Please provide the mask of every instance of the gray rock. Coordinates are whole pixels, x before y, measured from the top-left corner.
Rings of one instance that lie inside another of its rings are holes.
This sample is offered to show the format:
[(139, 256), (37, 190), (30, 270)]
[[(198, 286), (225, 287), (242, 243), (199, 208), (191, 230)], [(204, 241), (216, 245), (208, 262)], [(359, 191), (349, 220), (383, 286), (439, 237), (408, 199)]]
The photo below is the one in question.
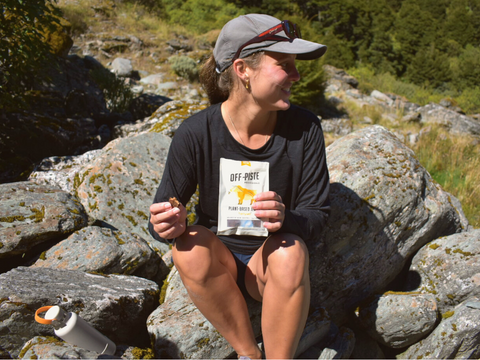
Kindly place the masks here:
[(326, 73), (328, 77), (327, 86), (327, 92), (333, 92), (341, 90), (355, 89), (359, 85), (358, 80), (346, 73), (344, 70), (336, 68), (330, 65), (324, 65), (323, 69)]
[(55, 156), (43, 159), (34, 169), (30, 175), (29, 180), (39, 184), (46, 184), (57, 187), (68, 193), (74, 194), (74, 189), (75, 175), (79, 172), (81, 168), (92, 162), (101, 152), (101, 150), (93, 150), (77, 156)]
[[(150, 242), (151, 236), (148, 231), (148, 220), (149, 208), (153, 200), (154, 193), (161, 179), (168, 150), (171, 141), (168, 137), (154, 133), (146, 133), (130, 137), (117, 139), (109, 143), (91, 163), (84, 167), (75, 175), (74, 188), (80, 200), (90, 217), (111, 225), (118, 229), (137, 234)], [(168, 250), (168, 246), (164, 244), (158, 246), (163, 247), (162, 254)]]
[(182, 50), (186, 51), (190, 51), (192, 50), (192, 46), (187, 43), (186, 41), (181, 41), (176, 39), (172, 39), (167, 41), (167, 44), (176, 51)]
[[(465, 302), (454, 308), (450, 316), (445, 318), (427, 338), (410, 347), (403, 353), (397, 356), (398, 359), (417, 359), (421, 358), (444, 359), (478, 359), (480, 356), (480, 328), (478, 325), (480, 322), (480, 310), (467, 307)], [(480, 299), (473, 298), (476, 302)]]
[(431, 103), (426, 105), (418, 110), (422, 116), (421, 123), (433, 123), (442, 125), (448, 129), (451, 134), (462, 135), (467, 134), (476, 136), (480, 136), (480, 123), (472, 118), (450, 109), (445, 108), (440, 105)]
[(393, 348), (401, 348), (409, 346), (417, 342), (428, 335), (437, 325), (438, 309), (434, 296), (430, 294), (387, 293), (378, 296), (366, 303), (361, 305), (359, 310), (358, 319), (362, 326), (373, 339), (386, 346)]
[(350, 329), (346, 327), (341, 327), (334, 341), (325, 348), (323, 350), (318, 359), (349, 359), (352, 352), (355, 346), (356, 341), (354, 332)]
[(111, 66), (112, 66), (112, 71), (119, 77), (128, 77), (132, 76), (133, 71), (133, 67), (131, 61), (132, 60), (121, 58), (117, 58), (115, 59), (114, 59)]
[(152, 350), (148, 348), (147, 349), (143, 349), (136, 347), (116, 344), (116, 351), (114, 355), (110, 355), (100, 354), (94, 351), (87, 350), (63, 341), (60, 338), (51, 336), (36, 336), (29, 341), (28, 341), (20, 352), (19, 358), (24, 359), (103, 359), (138, 359), (149, 358), (148, 355), (152, 356)]
[(111, 274), (134, 275), (161, 283), (168, 274), (170, 270), (148, 243), (137, 235), (107, 228), (92, 226), (77, 231), (45, 252), (32, 266), (45, 268), (75, 270), (105, 274)]
[(200, 102), (194, 100), (186, 101), (176, 100), (174, 101), (170, 101), (161, 106), (157, 109), (148, 117), (133, 124), (126, 124), (114, 126), (114, 137), (124, 137), (145, 132), (157, 132), (172, 137), (179, 125), (187, 118), (207, 107)]
[(440, 312), (445, 313), (460, 303), (472, 296), (480, 296), (480, 229), (440, 238), (423, 247), (413, 258), (408, 277), (407, 289), (416, 290), (434, 295), (437, 301)]
[(65, 342), (56, 337), (48, 336), (36, 336), (28, 341), (21, 350), (18, 356), (19, 359), (89, 359), (95, 359), (99, 358), (99, 354), (97, 352), (84, 349)]
[(418, 112), (412, 112), (414, 113), (409, 113), (402, 117), (401, 121), (403, 122), (410, 123), (419, 123), (421, 120), (421, 114)]
[(0, 258), (5, 258), (14, 255), (22, 254), (31, 250), (34, 246), (47, 241), (60, 239), (87, 225), (88, 219), (83, 206), (71, 195), (57, 188), (46, 185), (41, 185), (27, 181), (14, 183), (0, 184)]
[(382, 104), (384, 104), (388, 106), (392, 106), (394, 102), (390, 97), (383, 93), (377, 90), (373, 90), (370, 96), (381, 103)]
[(427, 171), (420, 165), (413, 152), (396, 138), (392, 133), (380, 126), (372, 126), (350, 134), (338, 140), (327, 148), (327, 162), (329, 166), (331, 185), (331, 213), (321, 240), (309, 244), (311, 260), (312, 305), (325, 307), (335, 323), (341, 324), (348, 310), (369, 296), (383, 289), (399, 274), (407, 259), (425, 244), (439, 237), (466, 230), (468, 223), (461, 209), (454, 206), (451, 200), (452, 196), (444, 191), (431, 178)]
[(140, 83), (147, 85), (159, 85), (163, 82), (165, 75), (161, 73), (157, 74), (152, 74), (142, 78), (140, 81)]
[(321, 123), (322, 129), (325, 133), (330, 133), (339, 136), (344, 136), (352, 132), (352, 127), (353, 129), (352, 123), (350, 119), (340, 118), (335, 118), (331, 119), (322, 119)]
[(113, 275), (94, 275), (78, 271), (19, 267), (0, 275), (0, 335), (0, 356), (17, 357), (26, 342), (35, 336), (53, 336), (53, 328), (47, 325), (38, 324), (34, 320), (34, 312), (42, 306), (53, 305), (58, 305), (68, 312), (75, 312), (95, 328), (116, 343), (130, 344), (138, 346), (146, 346), (149, 342), (145, 324), (148, 316), (158, 304), (159, 290), (158, 285), (151, 281), (133, 276)]

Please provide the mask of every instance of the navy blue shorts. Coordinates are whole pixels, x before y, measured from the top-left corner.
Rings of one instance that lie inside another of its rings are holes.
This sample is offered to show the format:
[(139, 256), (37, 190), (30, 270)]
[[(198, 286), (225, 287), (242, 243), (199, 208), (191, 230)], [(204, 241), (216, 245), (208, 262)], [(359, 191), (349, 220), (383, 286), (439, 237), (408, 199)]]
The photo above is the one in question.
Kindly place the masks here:
[(252, 258), (253, 254), (247, 254), (249, 255), (243, 254), (235, 253), (231, 251), (231, 252), (234, 257), (236, 263), (237, 271), (237, 280), (236, 282), (239, 288), (245, 299), (253, 299), (248, 292), (246, 288), (245, 281), (245, 274), (247, 269), (247, 265), (251, 258)]

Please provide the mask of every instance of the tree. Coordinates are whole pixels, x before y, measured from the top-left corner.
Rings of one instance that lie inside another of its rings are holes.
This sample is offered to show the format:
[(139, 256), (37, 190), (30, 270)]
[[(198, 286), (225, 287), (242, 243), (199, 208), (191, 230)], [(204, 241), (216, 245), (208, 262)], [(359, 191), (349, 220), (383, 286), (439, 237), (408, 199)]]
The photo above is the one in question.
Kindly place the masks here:
[(435, 39), (435, 32), (430, 25), (434, 22), (431, 14), (421, 9), (420, 5), (414, 0), (405, 0), (397, 16), (395, 24), (395, 40), (398, 42), (399, 50), (404, 58), (406, 65), (410, 63), (417, 52), (433, 43)]
[(448, 8), (447, 15), (444, 26), (445, 32), (445, 36), (449, 39), (455, 40), (458, 43), (463, 47), (472, 42), (475, 32), (472, 22), (472, 11), (468, 8), (466, 0), (453, 0)]
[(459, 62), (459, 67), (458, 65), (459, 72), (455, 79), (455, 84), (456, 82), (458, 88), (462, 90), (468, 88), (468, 87), (473, 88), (479, 86), (480, 72), (480, 49), (471, 45), (467, 45), (466, 49), (462, 53), (458, 58)]
[(446, 55), (442, 53), (432, 45), (428, 48), (425, 48), (419, 51), (413, 58), (407, 69), (405, 76), (408, 80), (418, 85), (424, 85), (433, 88), (440, 88), (442, 87), (451, 80), (452, 76), (448, 59)]
[(24, 92), (29, 89), (37, 69), (50, 55), (50, 46), (44, 39), (44, 34), (54, 30), (59, 23), (60, 11), (52, 4), (52, 0), (1, 0), (0, 9), (0, 106), (2, 110), (20, 105)]

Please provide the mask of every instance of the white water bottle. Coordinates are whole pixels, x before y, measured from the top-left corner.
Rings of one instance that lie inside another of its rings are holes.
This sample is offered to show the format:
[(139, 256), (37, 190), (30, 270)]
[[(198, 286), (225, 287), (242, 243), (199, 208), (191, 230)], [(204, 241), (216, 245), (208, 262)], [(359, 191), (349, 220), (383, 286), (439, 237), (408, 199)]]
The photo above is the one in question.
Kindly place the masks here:
[[(58, 306), (46, 306), (37, 310), (35, 314), (35, 320), (42, 324), (51, 324), (54, 328), (55, 334), (67, 342), (82, 348), (103, 354), (114, 355), (117, 346), (109, 339), (94, 328), (83, 319), (73, 312), (67, 313), (61, 308)], [(45, 318), (42, 318), (37, 314), (46, 311)]]

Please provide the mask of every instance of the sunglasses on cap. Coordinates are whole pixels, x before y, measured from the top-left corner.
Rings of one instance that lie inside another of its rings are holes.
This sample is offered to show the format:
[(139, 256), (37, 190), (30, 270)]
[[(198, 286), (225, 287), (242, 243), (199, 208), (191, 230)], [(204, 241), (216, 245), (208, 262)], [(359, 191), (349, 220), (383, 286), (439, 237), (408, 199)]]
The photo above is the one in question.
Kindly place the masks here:
[(242, 45), (237, 51), (232, 59), (232, 63), (239, 58), (241, 51), (247, 46), (252, 44), (274, 39), (278, 41), (283, 41), (288, 40), (283, 37), (275, 35), (283, 30), (289, 39), (301, 38), (301, 34), (299, 29), (297, 25), (288, 20), (283, 20), (281, 23), (263, 32)]

